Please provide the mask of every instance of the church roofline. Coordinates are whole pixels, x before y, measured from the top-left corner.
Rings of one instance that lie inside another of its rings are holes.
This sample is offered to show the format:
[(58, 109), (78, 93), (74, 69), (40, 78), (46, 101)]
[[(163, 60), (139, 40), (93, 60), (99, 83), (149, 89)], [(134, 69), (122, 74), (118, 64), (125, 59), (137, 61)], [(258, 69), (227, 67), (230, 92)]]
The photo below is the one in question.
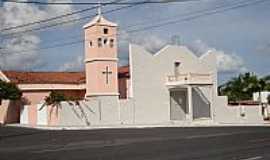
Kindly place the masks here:
[(200, 58), (196, 55), (189, 49), (185, 46), (169, 45), (171, 44), (163, 45), (165, 46), (161, 48), (161, 49), (154, 53), (152, 53), (146, 50), (143, 46), (135, 44), (130, 43), (129, 46), (130, 44), (130, 49), (133, 48), (133, 50), (135, 46), (135, 48), (139, 48), (141, 49), (147, 53), (152, 57), (158, 57), (163, 54), (167, 54), (167, 52), (166, 51), (172, 48), (177, 48), (177, 49), (182, 51), (183, 50), (194, 58), (197, 59), (198, 59)]

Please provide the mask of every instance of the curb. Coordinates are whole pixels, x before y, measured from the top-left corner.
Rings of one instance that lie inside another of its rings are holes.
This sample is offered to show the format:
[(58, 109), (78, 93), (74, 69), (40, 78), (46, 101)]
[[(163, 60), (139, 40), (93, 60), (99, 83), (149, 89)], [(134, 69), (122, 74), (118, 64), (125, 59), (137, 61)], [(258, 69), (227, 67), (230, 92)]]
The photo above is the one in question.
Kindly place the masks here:
[(201, 128), (208, 127), (270, 127), (270, 124), (237, 124), (221, 123), (219, 124), (184, 124), (186, 125), (180, 124), (167, 124), (161, 125), (163, 124), (142, 125), (108, 125), (88, 126), (59, 126), (55, 127), (43, 126), (38, 126), (20, 125), (21, 124), (16, 125), (12, 124), (10, 125), (6, 125), (4, 126), (13, 127), (26, 128), (30, 129), (47, 130), (95, 130), (114, 129), (134, 129), (153, 128), (177, 128), (175, 127), (184, 128), (198, 128), (203, 127)]

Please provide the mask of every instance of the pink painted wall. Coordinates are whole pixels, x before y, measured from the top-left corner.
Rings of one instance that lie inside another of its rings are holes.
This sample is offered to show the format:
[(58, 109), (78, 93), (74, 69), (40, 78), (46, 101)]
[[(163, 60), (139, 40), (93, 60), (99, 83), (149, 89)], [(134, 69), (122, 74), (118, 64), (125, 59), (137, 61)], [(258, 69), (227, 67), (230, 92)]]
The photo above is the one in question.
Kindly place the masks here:
[[(29, 102), (28, 107), (29, 105), (28, 111), (28, 115), (29, 125), (34, 126), (37, 124), (38, 115), (37, 113), (38, 111), (37, 104), (39, 104), (43, 101), (45, 97), (49, 96), (50, 92), (51, 91), (29, 91), (23, 93), (23, 97), (27, 99)], [(60, 116), (61, 108), (62, 107), (51, 106), (47, 106), (47, 115), (48, 125), (50, 126), (54, 126), (58, 124)], [(72, 93), (67, 92), (68, 95), (72, 95)]]
[[(29, 125), (34, 126), (37, 124), (38, 117), (38, 111), (37, 104), (40, 104), (44, 101), (45, 97), (49, 96), (50, 92), (51, 91), (24, 91), (23, 94), (23, 98), (25, 98), (27, 102), (28, 110), (28, 115)], [(47, 115), (48, 125), (50, 126), (54, 126), (58, 124), (60, 116), (61, 108), (62, 107), (51, 106), (47, 106)], [(79, 97), (83, 96), (85, 93), (85, 91), (83, 90), (61, 90), (66, 96)]]
[(9, 101), (5, 100), (3, 100), (1, 105), (0, 106), (0, 123), (3, 124), (6, 122), (7, 112), (9, 104)]
[(37, 110), (38, 112), (37, 104), (39, 104), (43, 101), (46, 96), (49, 96), (50, 92), (48, 91), (24, 91), (22, 97), (27, 101), (28, 109), (28, 119), (29, 125), (34, 126), (37, 124)]
[(33, 105), (40, 104), (43, 100), (44, 102), (44, 98), (47, 96), (49, 96), (50, 92), (51, 91), (24, 91), (22, 97), (26, 99), (28, 103), (28, 105)]
[(20, 108), (21, 104), (20, 101), (15, 101), (3, 100), (1, 105), (0, 106), (0, 122), (1, 124), (12, 123), (19, 123), (20, 115)]
[(29, 125), (34, 126), (37, 124), (37, 105), (29, 105), (28, 108), (28, 121)]
[[(115, 63), (110, 62), (106, 61), (98, 61), (100, 62), (91, 63), (87, 63), (86, 66), (88, 68), (86, 74), (88, 78), (87, 79), (87, 94), (104, 93), (118, 93), (118, 88), (117, 69), (117, 64)], [(108, 85), (106, 82), (106, 75), (101, 72), (105, 71), (107, 66), (112, 73), (113, 74), (108, 75)]]

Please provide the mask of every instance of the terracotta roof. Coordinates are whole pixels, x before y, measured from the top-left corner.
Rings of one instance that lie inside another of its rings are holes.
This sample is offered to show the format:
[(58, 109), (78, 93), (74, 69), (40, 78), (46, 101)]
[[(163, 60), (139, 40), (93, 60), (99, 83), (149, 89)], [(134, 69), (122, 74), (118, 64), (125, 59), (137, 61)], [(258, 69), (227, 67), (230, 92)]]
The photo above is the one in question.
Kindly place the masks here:
[(29, 72), (11, 71), (3, 71), (3, 72), (10, 81), (14, 83), (21, 84), (78, 84), (85, 83), (85, 73), (83, 72)]
[(118, 73), (120, 74), (124, 74), (129, 73), (129, 66), (122, 66), (118, 68)]
[(121, 78), (129, 78), (130, 74), (129, 73), (129, 66), (121, 66), (123, 67), (119, 67), (118, 70), (118, 77)]
[[(12, 82), (18, 84), (82, 84), (86, 83), (85, 72), (35, 72), (17, 71), (2, 71), (7, 78)], [(118, 68), (118, 73), (122, 75), (123, 74), (128, 74), (129, 72), (129, 67), (127, 66), (123, 66)]]

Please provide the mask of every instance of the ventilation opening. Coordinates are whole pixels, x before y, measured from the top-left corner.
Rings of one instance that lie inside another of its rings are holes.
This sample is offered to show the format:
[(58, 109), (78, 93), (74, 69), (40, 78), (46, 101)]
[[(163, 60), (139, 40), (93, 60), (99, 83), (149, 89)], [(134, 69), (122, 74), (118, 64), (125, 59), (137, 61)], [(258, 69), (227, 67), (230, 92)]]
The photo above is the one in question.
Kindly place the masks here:
[(109, 32), (108, 28), (104, 28), (103, 31), (104, 34), (108, 34), (108, 30)]

